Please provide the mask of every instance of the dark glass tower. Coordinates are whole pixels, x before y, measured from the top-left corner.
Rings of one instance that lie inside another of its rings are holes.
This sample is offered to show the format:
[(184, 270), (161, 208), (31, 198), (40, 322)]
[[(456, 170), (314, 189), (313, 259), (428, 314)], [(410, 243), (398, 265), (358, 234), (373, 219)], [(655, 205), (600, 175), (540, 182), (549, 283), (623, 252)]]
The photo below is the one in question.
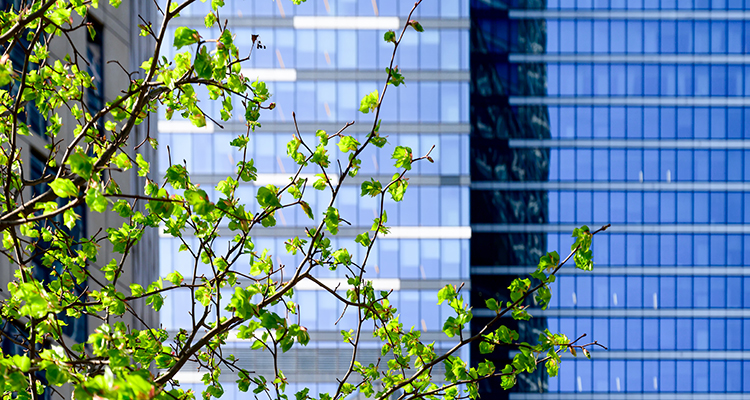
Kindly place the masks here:
[[(526, 182), (536, 183), (546, 181), (549, 175), (549, 150), (536, 148), (514, 148), (508, 145), (511, 140), (542, 140), (550, 138), (549, 114), (546, 105), (510, 106), (509, 99), (513, 96), (542, 96), (546, 95), (547, 77), (545, 65), (537, 63), (511, 63), (508, 55), (515, 53), (542, 54), (546, 46), (546, 21), (539, 19), (509, 20), (506, 2), (474, 1), (471, 10), (471, 162), (471, 219), (473, 234), (471, 247), (472, 305), (480, 309), (489, 297), (509, 301), (507, 288), (523, 267), (536, 264), (548, 246), (544, 232), (514, 229), (515, 225), (548, 224), (548, 194), (536, 185), (526, 186)], [(533, 342), (545, 325), (544, 318), (536, 318), (530, 321), (519, 323), (508, 321), (519, 333), (523, 341)], [(514, 390), (540, 392), (546, 389), (546, 381), (540, 375), (522, 378)], [(501, 389), (498, 380), (483, 381), (482, 392), (494, 399), (507, 397), (508, 393)], [(493, 315), (480, 312), (472, 322), (472, 331), (476, 332), (486, 324)], [(499, 366), (505, 365), (512, 356), (500, 350), (492, 355), (492, 361)], [(485, 358), (475, 347), (471, 352), (475, 361)], [(543, 6), (543, 1), (529, 1), (529, 6)]]
[(472, 2), (472, 161), (471, 222), (473, 231), (471, 268), (475, 315), (487, 315), (482, 296), (500, 295), (514, 275), (528, 273), (541, 252), (556, 250), (566, 254), (574, 226), (612, 224), (612, 228), (594, 240), (594, 273), (563, 268), (555, 285), (550, 310), (532, 312), (537, 325), (518, 328), (525, 333), (543, 325), (574, 338), (585, 333), (610, 347), (609, 351), (593, 351), (593, 360), (564, 358), (560, 376), (534, 387), (533, 382), (522, 382), (517, 392), (496, 394), (499, 386), (491, 383), (482, 389), (492, 398), (533, 399), (729, 398), (747, 398), (750, 388), (750, 277), (744, 265), (750, 262), (750, 207), (750, 145), (750, 104), (745, 96), (750, 95), (750, 2), (735, 0), (618, 0), (478, 1)]

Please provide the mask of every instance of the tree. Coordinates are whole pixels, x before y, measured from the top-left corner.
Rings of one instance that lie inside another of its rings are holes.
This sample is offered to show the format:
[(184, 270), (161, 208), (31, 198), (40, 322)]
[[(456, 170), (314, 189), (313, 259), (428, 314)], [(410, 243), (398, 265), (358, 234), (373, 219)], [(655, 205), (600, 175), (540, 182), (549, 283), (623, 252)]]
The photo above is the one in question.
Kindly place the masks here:
[[(222, 369), (237, 372), (239, 389), (284, 399), (287, 380), (275, 362), (294, 346), (305, 346), (311, 337), (296, 321), (301, 308), (291, 300), (295, 287), (305, 280), (320, 286), (356, 315), (357, 329), (342, 332), (342, 340), (352, 346), (352, 361), (333, 393), (294, 392), (296, 398), (340, 399), (355, 391), (382, 400), (398, 393), (399, 399), (476, 397), (478, 381), (499, 376), (505, 389), (513, 386), (519, 373), (533, 372), (543, 363), (550, 375), (557, 375), (561, 352), (589, 354), (588, 345), (545, 330), (537, 343), (517, 343), (518, 334), (502, 325), (502, 318), (529, 319), (528, 306), (547, 307), (556, 272), (572, 258), (578, 268), (590, 270), (593, 264), (590, 247), (593, 235), (603, 230), (576, 229), (571, 253), (562, 262), (556, 252), (545, 255), (530, 279), (516, 279), (509, 288), (511, 301), (488, 300), (486, 306), (497, 314), (476, 336), (464, 337), (472, 313), (457, 287), (448, 285), (437, 293), (436, 302), (447, 302), (456, 314), (446, 320), (442, 331), (457, 344), (444, 354), (420, 340), (420, 332), (403, 326), (388, 299), (390, 291), (377, 291), (364, 275), (374, 243), (388, 232), (385, 201), (401, 201), (408, 187), (407, 174), (414, 162), (431, 162), (430, 154), (416, 155), (409, 147), (395, 146), (392, 157), (399, 171), (387, 183), (370, 179), (361, 185), (361, 195), (378, 198), (381, 209), (370, 230), (355, 237), (364, 257), (355, 260), (346, 248), (333, 248), (330, 238), (347, 219), (333, 206), (345, 179), (357, 176), (364, 148), (388, 146), (387, 138), (379, 134), (381, 107), (390, 88), (403, 84), (405, 79), (391, 58), (383, 88), (362, 98), (360, 112), (373, 114), (371, 131), (362, 143), (346, 132), (351, 122), (333, 134), (318, 129), (314, 144), (296, 132), (287, 145), (287, 153), (299, 167), (285, 186), (260, 186), (254, 199), (238, 198), (238, 184), (257, 179), (253, 160), (246, 157), (248, 140), (260, 126), (262, 113), (275, 107), (264, 81), (250, 81), (240, 73), (245, 51), (236, 47), (231, 31), (218, 18), (222, 0), (213, 0), (204, 25), (218, 28), (218, 38), (205, 38), (196, 30), (178, 26), (172, 43), (167, 43), (166, 29), (192, 2), (168, 1), (157, 22), (142, 18), (141, 33), (154, 49), (138, 71), (125, 71), (130, 80), (120, 96), (97, 108), (85, 96), (99, 84), (87, 70), (85, 57), (76, 45), (75, 33), (86, 30), (93, 39), (96, 29), (86, 16), (99, 2), (84, 0), (38, 0), (0, 13), (0, 39), (6, 53), (0, 61), (0, 107), (2, 184), (0, 226), (3, 233), (3, 254), (14, 270), (7, 298), (0, 300), (3, 323), (2, 338), (25, 350), (18, 354), (1, 354), (0, 371), (4, 398), (38, 398), (46, 387), (72, 386), (75, 399), (188, 399), (195, 395), (180, 388), (174, 376), (188, 364), (205, 367), (203, 398), (220, 397), (224, 391), (219, 381)], [(243, 110), (248, 130), (230, 143), (245, 155), (236, 164), (236, 173), (215, 185), (220, 198), (211, 202), (207, 192), (194, 183), (186, 166), (176, 163), (157, 173), (138, 150), (143, 146), (159, 146), (148, 134), (137, 144), (134, 133), (161, 106), (169, 119), (177, 113), (199, 127), (229, 119), (236, 108)], [(147, 284), (129, 283), (129, 291), (118, 290), (145, 232), (158, 230), (184, 242), (180, 250), (189, 253), (195, 267), (206, 264), (211, 272), (188, 280), (176, 271)], [(309, 227), (286, 243), (287, 252), (303, 255), (300, 265), (290, 268), (276, 264), (266, 250), (255, 247), (251, 237), (256, 228), (275, 226), (277, 210), (299, 206), (310, 219)], [(141, 306), (145, 303), (158, 313), (166, 296), (177, 289), (190, 291), (192, 326), (169, 338), (167, 331), (151, 325)], [(238, 367), (236, 358), (222, 351), (231, 332), (274, 359), (274, 376), (260, 376)], [(498, 367), (487, 361), (471, 365), (456, 355), (458, 350), (476, 341), (484, 354), (504, 345), (520, 351), (508, 365)], [(75, 231), (85, 205), (90, 213), (115, 214), (122, 218), (119, 225), (86, 237)], [(29, 162), (22, 154), (23, 136), (33, 134), (49, 138), (38, 176), (29, 179)], [(356, 360), (362, 334), (373, 334), (382, 341), (381, 362), (364, 366)], [(100, 324), (84, 341), (72, 343), (64, 328), (77, 318), (88, 318)], [(349, 288), (328, 287), (315, 274), (322, 269), (346, 269)], [(402, 30), (385, 32), (384, 41), (392, 43), (394, 56), (404, 36), (424, 31), (410, 16)], [(325, 215), (315, 215), (304, 197), (310, 189), (331, 194)], [(219, 117), (204, 113), (195, 96), (197, 87), (206, 87), (211, 99), (222, 104)], [(144, 187), (124, 191), (115, 179), (131, 168), (144, 178)], [(219, 225), (227, 224), (233, 236), (227, 249), (216, 247)], [(334, 140), (347, 162), (334, 165), (325, 147)], [(69, 44), (69, 55), (56, 58), (50, 54), (51, 44)], [(161, 47), (186, 48), (172, 60), (159, 57)], [(437, 365), (445, 366), (445, 376), (432, 376)], [(188, 245), (186, 234), (198, 237), (198, 245)], [(13, 48), (20, 54), (19, 62), (8, 60)], [(260, 212), (251, 213), (248, 201), (257, 202)], [(31, 114), (43, 119), (43, 124), (32, 125)], [(238, 260), (248, 253), (252, 259), (248, 266)], [(302, 178), (304, 172), (316, 172), (316, 179)], [(110, 0), (108, 7), (119, 7), (120, 0)]]

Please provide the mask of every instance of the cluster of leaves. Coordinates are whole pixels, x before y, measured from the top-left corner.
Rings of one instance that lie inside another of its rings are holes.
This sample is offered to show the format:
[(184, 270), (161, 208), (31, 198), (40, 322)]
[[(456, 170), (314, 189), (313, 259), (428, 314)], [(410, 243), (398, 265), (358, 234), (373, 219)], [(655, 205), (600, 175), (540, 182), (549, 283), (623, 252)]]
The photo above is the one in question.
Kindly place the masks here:
[[(346, 219), (334, 205), (346, 178), (358, 175), (363, 151), (371, 145), (382, 149), (389, 141), (379, 133), (380, 111), (388, 88), (406, 83), (403, 73), (390, 61), (383, 90), (364, 96), (359, 111), (374, 114), (372, 128), (362, 142), (345, 133), (351, 122), (334, 134), (318, 130), (312, 143), (297, 132), (287, 144), (287, 154), (299, 166), (286, 185), (259, 186), (252, 206), (238, 196), (240, 185), (255, 183), (258, 171), (246, 154), (251, 135), (260, 125), (261, 111), (275, 108), (265, 82), (249, 80), (241, 74), (241, 63), (248, 59), (234, 43), (232, 32), (218, 21), (222, 0), (213, 0), (204, 21), (206, 28), (218, 28), (218, 38), (205, 39), (197, 29), (177, 27), (172, 46), (181, 51), (171, 60), (159, 56), (172, 20), (195, 1), (167, 2), (160, 25), (144, 21), (140, 33), (155, 43), (153, 55), (132, 75), (128, 87), (100, 110), (90, 109), (83, 92), (97, 83), (82, 67), (82, 56), (70, 38), (74, 30), (91, 28), (85, 21), (89, 9), (100, 5), (96, 1), (48, 0), (0, 13), (0, 41), (9, 49), (16, 46), (26, 55), (22, 68), (0, 60), (0, 170), (3, 186), (0, 201), (4, 257), (15, 266), (15, 280), (8, 285), (9, 298), (0, 301), (3, 328), (12, 326), (20, 335), (0, 334), (25, 351), (21, 354), (0, 354), (0, 387), (5, 397), (36, 399), (43, 390), (42, 375), (51, 388), (71, 383), (76, 399), (194, 399), (195, 393), (181, 389), (175, 378), (187, 366), (203, 370), (204, 399), (223, 396), (222, 370), (236, 375), (239, 389), (286, 400), (288, 381), (276, 360), (286, 351), (309, 342), (311, 337), (299, 320), (300, 306), (293, 302), (294, 289), (304, 280), (319, 286), (357, 315), (356, 329), (341, 332), (344, 342), (351, 344), (353, 356), (334, 393), (311, 394), (307, 388), (295, 394), (296, 399), (342, 399), (355, 391), (384, 400), (400, 390), (403, 399), (478, 396), (478, 380), (502, 375), (504, 387), (511, 387), (518, 373), (532, 371), (544, 361), (550, 374), (556, 374), (560, 351), (585, 349), (563, 336), (545, 332), (538, 345), (516, 344), (517, 334), (502, 326), (490, 332), (507, 312), (517, 319), (529, 319), (524, 301), (533, 294), (543, 308), (549, 303), (549, 285), (562, 264), (555, 252), (544, 257), (533, 277), (541, 283), (534, 287), (529, 279), (518, 279), (510, 286), (511, 301), (502, 306), (492, 299), (486, 305), (498, 314), (477, 336), (463, 337), (473, 315), (457, 287), (447, 286), (438, 292), (438, 302), (445, 302), (456, 312), (442, 326), (446, 336), (459, 340), (449, 351), (439, 354), (432, 343), (424, 344), (419, 330), (405, 328), (386, 291), (376, 291), (364, 275), (376, 240), (389, 232), (384, 205), (387, 198), (401, 202), (409, 185), (405, 176), (415, 162), (432, 161), (428, 153), (416, 158), (411, 148), (397, 145), (391, 154), (398, 172), (386, 183), (371, 179), (361, 183), (361, 195), (379, 199), (379, 212), (370, 229), (355, 236), (363, 256), (356, 260), (346, 248), (335, 248), (331, 241)], [(140, 144), (131, 143), (134, 130), (161, 106), (170, 120), (176, 113), (197, 127), (229, 120), (236, 107), (232, 98), (241, 100), (248, 129), (230, 142), (242, 155), (233, 174), (215, 185), (216, 199), (194, 182), (186, 165), (170, 164), (161, 178), (137, 150), (147, 142), (156, 149), (158, 142), (149, 136)], [(175, 271), (154, 282), (121, 282), (134, 250), (148, 229), (157, 229), (181, 243), (179, 250), (193, 260), (188, 278)], [(279, 265), (267, 249), (257, 249), (252, 239), (253, 230), (274, 227), (280, 210), (299, 206), (311, 222), (302, 235), (288, 239), (285, 250), (303, 259), (297, 266)], [(34, 104), (45, 119), (49, 144), (42, 174), (29, 181), (21, 155), (19, 136), (31, 134), (21, 115), (26, 104)], [(190, 325), (174, 334), (148, 324), (137, 305), (144, 303), (158, 313), (167, 295), (179, 290), (190, 292)], [(274, 359), (273, 376), (255, 375), (223, 351), (230, 334), (247, 341), (250, 347)], [(455, 353), (475, 340), (485, 352), (499, 345), (517, 346), (521, 353), (500, 372), (490, 361), (471, 367)], [(85, 203), (91, 212), (117, 214), (124, 222), (88, 237), (72, 233), (81, 217), (75, 209)], [(382, 342), (382, 363), (363, 365), (356, 358), (362, 335), (368, 331)], [(67, 318), (87, 318), (99, 324), (83, 343), (72, 343), (63, 332)], [(579, 267), (591, 269), (591, 234), (586, 227), (576, 231), (572, 255)], [(146, 181), (141, 193), (122, 193), (115, 171), (133, 170)], [(330, 287), (315, 277), (321, 269), (344, 270), (348, 284), (345, 291)], [(316, 213), (304, 198), (309, 185), (331, 196), (322, 213)], [(196, 88), (207, 87), (210, 99), (221, 103), (218, 119), (206, 113), (197, 99)], [(49, 42), (68, 38), (74, 52), (62, 60), (49, 59)], [(409, 26), (421, 33), (423, 29), (410, 15), (400, 34), (390, 31), (383, 36), (396, 52)], [(328, 144), (333, 140), (345, 159), (336, 172)], [(61, 133), (62, 115), (71, 116), (71, 138)], [(229, 230), (229, 246), (218, 246), (220, 228)], [(101, 243), (106, 241), (115, 257), (102, 261)], [(433, 368), (443, 363), (445, 377), (433, 378)], [(53, 272), (48, 279), (38, 279), (39, 267)], [(304, 178), (312, 170), (316, 179)]]

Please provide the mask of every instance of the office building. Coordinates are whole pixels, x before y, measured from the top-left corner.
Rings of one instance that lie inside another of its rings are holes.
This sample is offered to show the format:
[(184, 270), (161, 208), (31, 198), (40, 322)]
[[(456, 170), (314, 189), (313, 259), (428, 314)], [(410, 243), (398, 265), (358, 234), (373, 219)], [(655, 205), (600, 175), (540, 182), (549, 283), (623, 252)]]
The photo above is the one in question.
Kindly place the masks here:
[[(424, 2), (413, 16), (426, 28), (424, 34), (408, 30), (395, 61), (406, 77), (406, 85), (388, 88), (380, 133), (388, 136), (389, 144), (383, 149), (368, 149), (362, 156), (362, 168), (355, 180), (348, 177), (337, 203), (341, 216), (352, 224), (341, 228), (332, 245), (346, 247), (356, 259), (362, 259), (361, 247), (353, 242), (355, 235), (370, 229), (377, 210), (376, 198), (360, 198), (360, 183), (371, 176), (388, 181), (395, 171), (391, 158), (394, 145), (410, 146), (415, 154), (424, 154), (434, 145), (434, 164), (417, 163), (409, 174), (409, 189), (403, 203), (385, 202), (392, 233), (378, 241), (365, 274), (379, 290), (395, 289), (390, 301), (399, 309), (405, 326), (421, 330), (425, 342), (436, 341), (439, 349), (451, 344), (440, 330), (449, 308), (437, 306), (437, 291), (446, 284), (468, 283), (464, 289), (468, 294), (469, 236), (468, 193), (469, 115), (468, 0), (430, 0)], [(261, 127), (251, 135), (248, 152), (259, 172), (256, 184), (240, 184), (239, 197), (255, 211), (258, 185), (285, 184), (296, 167), (286, 155), (286, 145), (295, 130), (291, 117), (294, 111), (303, 137), (311, 142), (317, 129), (336, 132), (347, 122), (357, 122), (345, 131), (362, 141), (372, 125), (372, 115), (359, 113), (360, 98), (375, 90), (382, 90), (393, 45), (383, 41), (384, 32), (401, 28), (414, 2), (389, 0), (311, 0), (298, 6), (286, 1), (254, 0), (227, 1), (220, 17), (227, 18), (241, 52), (253, 52), (242, 73), (252, 79), (259, 78), (267, 83), (277, 108), (261, 113)], [(312, 394), (335, 391), (337, 380), (351, 359), (351, 346), (343, 342), (340, 332), (354, 327), (355, 317), (351, 310), (335, 325), (344, 308), (332, 296), (308, 282), (295, 291), (295, 299), (301, 306), (301, 325), (307, 327), (313, 341), (306, 347), (296, 346), (278, 359), (289, 382), (288, 395), (307, 387)], [(185, 121), (160, 117), (160, 165), (166, 169), (169, 145), (172, 163), (186, 163), (193, 181), (208, 190), (235, 171), (235, 164), (243, 156), (229, 145), (231, 139), (247, 130), (240, 111), (221, 129), (211, 124), (198, 130)], [(295, 236), (303, 236), (311, 221), (300, 209), (278, 211), (276, 228), (257, 228), (252, 232), (256, 249), (268, 249), (277, 265), (298, 266), (299, 257), (286, 254), (284, 242)], [(190, 255), (178, 251), (179, 241), (165, 236), (160, 239), (161, 275), (177, 270), (187, 277), (193, 275)], [(250, 342), (233, 341), (223, 350), (240, 358), (239, 365), (266, 377), (272, 376), (269, 354), (250, 350)], [(173, 331), (190, 323), (182, 305), (189, 301), (189, 291), (168, 296), (161, 314), (163, 327)], [(210, 3), (194, 3), (178, 21), (199, 30), (204, 38), (216, 37), (217, 31), (203, 28), (203, 19)], [(380, 346), (365, 332), (360, 354), (362, 363), (376, 362)], [(331, 195), (308, 188), (306, 194), (316, 216), (320, 218)], [(177, 377), (185, 388), (200, 389), (202, 372), (186, 371)], [(222, 380), (227, 399), (239, 398), (235, 377), (227, 370)], [(344, 278), (344, 271), (315, 271), (333, 285)], [(214, 116), (218, 110), (199, 89), (202, 109)], [(329, 154), (341, 154), (332, 139)], [(216, 248), (226, 246), (228, 228)], [(252, 42), (252, 34), (257, 34), (262, 48)], [(165, 49), (167, 57), (174, 57), (174, 49)]]
[[(94, 85), (84, 90), (84, 102), (91, 110), (100, 110), (105, 104), (120, 95), (130, 85), (130, 77), (122, 68), (136, 71), (153, 50), (152, 45), (139, 36), (139, 15), (146, 20), (156, 20), (156, 10), (150, 1), (125, 2), (117, 9), (103, 2), (98, 9), (89, 8), (87, 20), (95, 34), (93, 39), (86, 29), (75, 30), (66, 37), (52, 38), (49, 45), (50, 57), (48, 64), (74, 53), (71, 45), (75, 45), (78, 52), (79, 67), (92, 76)], [(32, 100), (18, 119), (28, 125), (31, 134), (17, 137), (23, 163), (23, 179), (33, 181), (56, 171), (47, 163), (53, 138), (46, 135), (48, 116), (42, 115)], [(129, 284), (134, 282), (145, 285), (158, 279), (157, 233), (152, 230), (144, 233), (143, 239), (130, 254), (123, 268), (123, 273), (115, 288), (122, 293), (130, 293)], [(112, 212), (101, 213), (91, 212), (84, 203), (74, 209), (81, 218), (68, 233), (75, 240), (90, 238), (98, 232), (99, 239), (106, 228), (121, 226), (124, 220)], [(57, 317), (68, 325), (62, 328), (66, 344), (84, 342), (102, 321), (91, 317), (74, 318), (61, 314)], [(135, 301), (131, 305), (138, 313), (140, 321), (127, 314), (121, 319), (133, 329), (158, 326), (158, 315), (145, 302)], [(109, 243), (103, 243), (95, 260), (87, 260), (88, 273), (98, 282), (105, 281), (101, 268), (117, 256)], [(108, 171), (124, 193), (134, 193), (144, 186), (145, 179), (138, 176), (136, 169), (121, 173)], [(74, 137), (73, 128), (78, 124), (64, 106), (57, 109), (64, 127), (54, 138), (55, 145), (64, 148)], [(54, 265), (55, 271), (42, 265), (43, 253), (39, 253), (30, 260), (35, 278), (46, 284), (56, 279), (55, 275), (65, 267), (57, 261)], [(17, 268), (3, 256), (0, 260), (0, 287), (7, 288), (9, 282), (16, 281), (14, 274)], [(25, 54), (20, 46), (31, 46), (25, 39), (8, 51), (15, 70), (23, 70)], [(21, 354), (24, 350), (2, 335), (0, 345), (4, 355)], [(148, 121), (131, 131), (131, 144), (142, 142), (149, 131)], [(3, 319), (0, 324), (4, 334), (21, 339), (25, 334), (22, 328), (17, 328)], [(26, 1), (0, 1), (0, 10), (19, 9), (29, 6)], [(25, 189), (24, 196), (36, 196), (50, 189), (46, 182)], [(152, 160), (152, 171), (156, 171), (156, 152), (144, 145), (139, 151), (146, 160)], [(101, 289), (89, 280), (76, 288), (80, 292)], [(41, 240), (35, 245), (40, 249), (49, 248), (50, 243)], [(3, 87), (15, 93), (18, 89), (17, 83)], [(7, 299), (9, 292), (5, 288), (0, 293), (0, 298)], [(155, 136), (156, 124), (152, 123), (150, 129), (151, 137)], [(60, 227), (64, 218), (61, 214), (55, 221)], [(42, 398), (47, 399), (53, 394), (47, 389)], [(37, 373), (41, 382), (45, 382), (44, 373)], [(29, 62), (29, 70), (35, 70), (37, 65)], [(67, 386), (59, 392), (69, 395)], [(61, 206), (67, 203), (64, 199), (58, 199)], [(4, 51), (8, 43), (2, 43)]]
[[(533, 311), (537, 324), (522, 327), (531, 333), (545, 326), (573, 338), (583, 334), (608, 346), (610, 351), (592, 350), (593, 361), (565, 356), (559, 377), (521, 382), (515, 392), (501, 394), (496, 387), (482, 387), (493, 398), (527, 399), (746, 398), (750, 389), (750, 278), (744, 265), (750, 258), (749, 205), (750, 153), (745, 139), (750, 135), (749, 89), (750, 4), (740, 1), (549, 0), (477, 1), (471, 2), (472, 36), (472, 167), (472, 291), (477, 294), (495, 289), (479, 287), (484, 282), (502, 282), (531, 270), (540, 253), (556, 250), (563, 256), (569, 252), (572, 228), (585, 224), (594, 228), (611, 222), (613, 228), (594, 238), (594, 272), (584, 272), (565, 266), (554, 286), (550, 309)], [(486, 254), (494, 242), (501, 251), (498, 255), (477, 254), (482, 243)], [(476, 143), (493, 142), (493, 149), (480, 149)], [(478, 308), (475, 315), (490, 315)]]

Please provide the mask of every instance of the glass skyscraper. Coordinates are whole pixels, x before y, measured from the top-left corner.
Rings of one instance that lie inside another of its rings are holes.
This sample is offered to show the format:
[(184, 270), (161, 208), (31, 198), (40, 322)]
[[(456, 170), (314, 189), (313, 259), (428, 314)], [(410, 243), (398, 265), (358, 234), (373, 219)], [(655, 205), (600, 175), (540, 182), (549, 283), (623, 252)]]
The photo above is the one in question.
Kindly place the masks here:
[[(586, 224), (593, 229), (611, 222), (612, 228), (594, 238), (594, 272), (583, 272), (567, 266), (559, 272), (550, 309), (533, 311), (532, 323), (518, 328), (533, 338), (544, 325), (573, 339), (583, 334), (608, 346), (610, 351), (592, 350), (593, 360), (564, 357), (560, 375), (548, 380), (534, 377), (521, 382), (515, 392), (505, 393), (498, 387), (483, 386), (490, 398), (533, 399), (749, 398), (750, 383), (750, 272), (742, 266), (750, 260), (750, 159), (750, 104), (745, 97), (750, 93), (750, 2), (726, 0), (649, 1), (645, 0), (471, 0), (471, 70), (472, 74), (471, 257), (472, 293), (479, 300), (503, 291), (511, 277), (529, 273), (542, 252), (556, 250), (564, 257), (570, 250), (572, 228)], [(482, 301), (474, 301), (477, 316), (489, 316)]]
[[(421, 156), (435, 144), (434, 163), (417, 163), (408, 175), (410, 187), (402, 203), (387, 202), (388, 223), (393, 233), (379, 240), (366, 273), (378, 290), (396, 289), (391, 297), (406, 327), (416, 326), (426, 343), (436, 341), (436, 348), (448, 347), (441, 323), (453, 310), (437, 306), (437, 291), (447, 284), (469, 283), (469, 0), (425, 0), (414, 16), (425, 28), (424, 34), (408, 30), (395, 60), (406, 79), (406, 86), (389, 87), (382, 113), (381, 134), (388, 135), (389, 146), (364, 152), (361, 171), (355, 179), (348, 178), (337, 203), (342, 217), (353, 225), (343, 226), (332, 244), (347, 247), (355, 259), (363, 257), (353, 237), (369, 229), (377, 211), (376, 199), (359, 197), (361, 181), (372, 176), (388, 181), (395, 171), (391, 157), (394, 145), (408, 146)], [(360, 98), (373, 91), (382, 89), (393, 46), (382, 39), (386, 30), (403, 27), (414, 0), (310, 0), (298, 7), (285, 0), (227, 0), (220, 19), (227, 19), (241, 51), (253, 52), (243, 74), (266, 81), (277, 108), (261, 113), (261, 126), (251, 137), (248, 153), (258, 169), (258, 185), (287, 183), (296, 166), (286, 155), (286, 145), (295, 130), (291, 117), (294, 111), (303, 137), (313, 140), (317, 128), (336, 133), (346, 122), (357, 121), (347, 131), (362, 142), (372, 125), (372, 116), (359, 113)], [(355, 327), (352, 309), (335, 325), (343, 309), (334, 297), (311, 284), (295, 290), (295, 299), (301, 306), (301, 324), (309, 329), (313, 341), (306, 347), (296, 346), (280, 358), (280, 367), (290, 382), (289, 395), (307, 386), (311, 395), (335, 390), (338, 378), (351, 359), (351, 346), (343, 342), (340, 331)], [(186, 163), (193, 180), (207, 190), (233, 172), (242, 155), (229, 145), (231, 139), (247, 130), (239, 112), (222, 130), (213, 126), (197, 129), (177, 117), (167, 122), (163, 110), (159, 120), (160, 170), (169, 164), (168, 145), (173, 163)], [(278, 227), (253, 231), (256, 249), (268, 248), (278, 264), (294, 266), (299, 258), (286, 253), (284, 242), (303, 233), (312, 221), (299, 209), (285, 209), (277, 215)], [(161, 275), (177, 270), (186, 278), (192, 275), (192, 261), (187, 252), (178, 252), (180, 242), (170, 237), (160, 238)], [(249, 350), (252, 343), (236, 341), (229, 346), (243, 368), (271, 378), (272, 359), (267, 353)], [(172, 332), (190, 323), (184, 305), (190, 301), (188, 292), (169, 295), (162, 310), (162, 325)], [(211, 3), (194, 3), (176, 22), (192, 26), (205, 38), (217, 37), (217, 31), (203, 28), (203, 18)], [(360, 360), (365, 365), (376, 362), (381, 350), (370, 334), (364, 334)], [(305, 193), (317, 217), (321, 217), (330, 195), (310, 189)], [(184, 387), (200, 388), (201, 373), (186, 372), (177, 377)], [(254, 205), (258, 186), (241, 183), (239, 193), (244, 202)], [(239, 398), (235, 379), (227, 370), (223, 379), (227, 399)], [(315, 271), (334, 288), (341, 279), (346, 286), (343, 272)], [(210, 102), (204, 88), (198, 87), (202, 109), (214, 116), (219, 110)], [(328, 154), (340, 153), (333, 140)], [(172, 59), (175, 52), (167, 47), (164, 55)], [(259, 35), (260, 47), (253, 43), (252, 34)]]

